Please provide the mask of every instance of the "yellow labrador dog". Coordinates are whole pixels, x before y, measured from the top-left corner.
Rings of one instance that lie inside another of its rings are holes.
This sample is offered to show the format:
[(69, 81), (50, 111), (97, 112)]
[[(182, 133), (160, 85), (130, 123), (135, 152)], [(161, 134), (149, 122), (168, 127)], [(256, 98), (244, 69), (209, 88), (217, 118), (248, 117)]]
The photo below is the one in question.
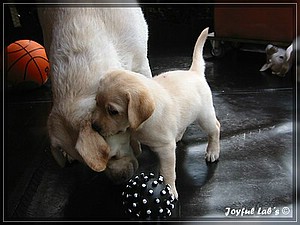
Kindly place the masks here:
[(51, 80), (53, 99), (53, 106), (48, 119), (48, 128), (53, 156), (62, 167), (66, 164), (66, 157), (86, 163), (92, 169), (99, 172), (107, 169), (109, 175), (113, 180), (122, 182), (131, 176), (137, 167), (137, 161), (130, 146), (127, 134), (120, 134), (112, 136), (105, 141), (99, 134), (92, 129), (91, 116), (96, 104), (95, 97), (100, 78), (110, 69), (125, 69), (141, 73), (148, 77), (152, 77), (147, 57), (148, 28), (141, 9), (137, 7), (129, 8), (79, 7), (57, 7), (42, 7), (38, 9), (39, 17), (43, 32), (45, 44), (51, 67)]
[(98, 132), (105, 137), (109, 137), (116, 134), (130, 131), (133, 138), (142, 143), (149, 146), (158, 156), (160, 160), (160, 173), (165, 177), (165, 181), (171, 185), (173, 194), (178, 198), (178, 194), (175, 185), (175, 154), (176, 142), (181, 139), (187, 127), (196, 120), (202, 129), (208, 133), (208, 144), (206, 152), (206, 160), (209, 162), (215, 162), (219, 157), (220, 148), (219, 144), (220, 128), (220, 124), (216, 117), (211, 91), (205, 77), (205, 64), (202, 53), (204, 44), (208, 34), (208, 27), (200, 35), (197, 41), (194, 49), (192, 65), (189, 71), (173, 71), (164, 73), (152, 79), (147, 78), (144, 76), (130, 71), (120, 70), (112, 71), (102, 77), (100, 81), (96, 100), (98, 105), (93, 115), (93, 120)]

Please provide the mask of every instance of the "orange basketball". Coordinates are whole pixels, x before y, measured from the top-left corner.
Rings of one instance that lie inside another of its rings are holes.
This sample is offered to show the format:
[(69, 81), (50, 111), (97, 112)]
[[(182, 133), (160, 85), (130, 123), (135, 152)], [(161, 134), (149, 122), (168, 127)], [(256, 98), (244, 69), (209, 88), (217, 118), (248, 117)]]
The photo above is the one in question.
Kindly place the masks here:
[(9, 45), (6, 50), (7, 74), (7, 78), (8, 84), (14, 87), (18, 87), (23, 89), (30, 89), (38, 87), (46, 83), (48, 79), (49, 69), (50, 69), (48, 59), (44, 47), (38, 43), (34, 41), (30, 40), (19, 40)]

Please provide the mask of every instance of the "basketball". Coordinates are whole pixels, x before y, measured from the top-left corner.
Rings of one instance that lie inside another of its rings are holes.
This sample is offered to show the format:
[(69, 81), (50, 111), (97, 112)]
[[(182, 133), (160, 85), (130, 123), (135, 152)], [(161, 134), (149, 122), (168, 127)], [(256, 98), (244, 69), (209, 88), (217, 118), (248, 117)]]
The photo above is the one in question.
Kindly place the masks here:
[(12, 43), (6, 48), (7, 76), (7, 80), (9, 87), (16, 87), (20, 89), (31, 89), (36, 88), (41, 86), (47, 82), (50, 68), (47, 56), (44, 47), (38, 43), (32, 40), (19, 40)]

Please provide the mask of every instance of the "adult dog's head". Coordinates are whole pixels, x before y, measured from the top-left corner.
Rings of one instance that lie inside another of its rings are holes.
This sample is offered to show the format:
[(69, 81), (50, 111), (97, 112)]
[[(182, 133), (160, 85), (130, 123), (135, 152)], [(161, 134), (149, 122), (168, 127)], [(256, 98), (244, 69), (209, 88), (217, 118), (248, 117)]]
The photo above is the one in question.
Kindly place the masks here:
[(101, 78), (99, 87), (96, 98), (97, 106), (93, 114), (93, 126), (102, 136), (107, 137), (124, 132), (129, 128), (133, 130), (137, 129), (140, 125), (150, 117), (154, 111), (155, 105), (152, 94), (150, 92), (140, 79), (144, 79), (143, 76), (133, 72), (124, 70), (116, 70), (105, 75)]
[(110, 148), (104, 139), (95, 131), (92, 128), (90, 120), (90, 113), (86, 110), (91, 108), (93, 103), (92, 99), (87, 99), (80, 101), (75, 101), (70, 104), (70, 101), (66, 102), (60, 102), (56, 105), (54, 105), (48, 119), (48, 128), (51, 144), (51, 150), (54, 157), (61, 167), (65, 166), (67, 155), (74, 159), (85, 163), (92, 169), (98, 172), (105, 170), (109, 157)]
[[(118, 152), (106, 142), (115, 143), (114, 146), (121, 145), (119, 136), (112, 136), (103, 138), (92, 125), (92, 113), (96, 106), (96, 95), (99, 79), (96, 75), (100, 69), (97, 61), (93, 60), (94, 56), (87, 51), (84, 58), (75, 56), (69, 57), (65, 54), (60, 55), (56, 54), (54, 60), (51, 56), (52, 62), (51, 72), (53, 76), (51, 78), (53, 101), (53, 106), (48, 121), (48, 128), (52, 149), (53, 156), (61, 166), (65, 166), (66, 160), (64, 152), (71, 156), (72, 158), (83, 162), (95, 171), (100, 172), (106, 170), (112, 180), (119, 182), (124, 181), (132, 176), (137, 167), (137, 160), (133, 154), (129, 139), (126, 139), (128, 144), (124, 147), (118, 149), (123, 152), (121, 156), (117, 156)], [(89, 62), (88, 66), (85, 62)], [(90, 76), (85, 75), (90, 73)]]
[(51, 151), (54, 157), (60, 166), (64, 167), (70, 158), (74, 159), (86, 164), (93, 170), (98, 172), (105, 171), (109, 178), (116, 183), (120, 183), (125, 181), (131, 177), (138, 167), (138, 162), (134, 154), (139, 151), (138, 147), (130, 142), (130, 136), (128, 132), (126, 132), (108, 137), (105, 139), (94, 129), (91, 123), (91, 112), (95, 107), (95, 95), (93, 98), (89, 98), (69, 104), (71, 102), (66, 103), (60, 102), (60, 104), (54, 105), (48, 119), (48, 128), (51, 144)]

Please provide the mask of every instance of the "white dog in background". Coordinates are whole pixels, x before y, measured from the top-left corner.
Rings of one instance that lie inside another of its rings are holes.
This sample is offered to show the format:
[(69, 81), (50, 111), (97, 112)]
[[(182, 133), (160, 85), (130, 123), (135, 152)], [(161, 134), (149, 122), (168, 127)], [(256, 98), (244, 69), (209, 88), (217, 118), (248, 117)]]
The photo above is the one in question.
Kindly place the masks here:
[(140, 74), (124, 70), (118, 70), (112, 71), (102, 77), (100, 81), (97, 96), (97, 107), (93, 116), (93, 122), (98, 129), (98, 132), (105, 137), (109, 137), (116, 134), (130, 131), (132, 137), (143, 144), (148, 145), (158, 156), (160, 160), (160, 172), (165, 178), (165, 182), (171, 185), (172, 191), (177, 199), (178, 195), (175, 185), (175, 156), (176, 142), (181, 139), (187, 127), (195, 120), (208, 135), (208, 145), (206, 151), (206, 160), (209, 162), (215, 162), (219, 157), (220, 148), (219, 144), (220, 130), (220, 124), (216, 117), (213, 102), (211, 91), (205, 77), (205, 63), (202, 55), (204, 46), (208, 33), (208, 28), (203, 30), (198, 39), (195, 46), (193, 56), (193, 61), (189, 71), (171, 71), (150, 79)]
[(292, 66), (293, 65), (294, 55), (295, 42), (294, 42), (286, 49), (280, 48), (271, 44), (267, 45), (267, 46), (265, 50), (267, 58), (266, 59), (266, 63), (261, 67), (260, 71), (266, 71), (267, 69), (271, 69), (273, 75), (274, 74), (283, 77), (288, 73)]
[(96, 132), (92, 129), (91, 116), (96, 104), (95, 98), (100, 78), (110, 69), (123, 69), (138, 72), (148, 77), (152, 77), (147, 57), (147, 47), (148, 33), (146, 21), (140, 8), (135, 7), (131, 8), (75, 7), (61, 7), (57, 6), (48, 8), (42, 7), (38, 9), (39, 17), (43, 32), (46, 50), (50, 61), (51, 71), (51, 82), (53, 98), (53, 106), (48, 119), (48, 128), (53, 156), (61, 166), (65, 166), (67, 156), (85, 163), (92, 169), (99, 172), (106, 169), (113, 180), (118, 181), (125, 180), (132, 176), (137, 166), (137, 161), (132, 151), (127, 135), (120, 134), (106, 138), (110, 145)]

